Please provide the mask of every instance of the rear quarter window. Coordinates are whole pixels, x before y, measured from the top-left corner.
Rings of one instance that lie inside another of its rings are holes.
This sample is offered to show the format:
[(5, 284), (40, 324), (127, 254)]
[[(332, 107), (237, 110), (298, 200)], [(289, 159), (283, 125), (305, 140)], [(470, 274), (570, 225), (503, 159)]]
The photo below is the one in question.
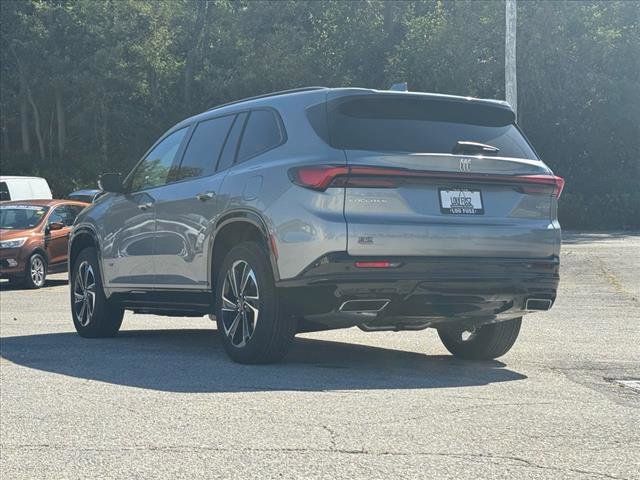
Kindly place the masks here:
[(237, 162), (241, 162), (272, 149), (282, 144), (285, 140), (285, 134), (280, 119), (274, 111), (265, 109), (251, 111), (246, 124), (238, 152)]

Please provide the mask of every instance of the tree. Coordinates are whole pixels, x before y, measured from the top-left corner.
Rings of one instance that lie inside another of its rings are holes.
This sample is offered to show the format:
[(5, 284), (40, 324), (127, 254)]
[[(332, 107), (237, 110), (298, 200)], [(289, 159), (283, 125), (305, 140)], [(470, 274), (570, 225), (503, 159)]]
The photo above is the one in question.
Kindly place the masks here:
[[(2, 173), (46, 175), (57, 196), (81, 186), (94, 185), (98, 172), (127, 171), (161, 133), (181, 119), (223, 102), (270, 91), (312, 85), (388, 88), (394, 82), (405, 81), (414, 90), (504, 99), (504, 1), (398, 1), (372, 0), (342, 1), (120, 0), (7, 0), (0, 2), (0, 116)], [(565, 226), (610, 228), (640, 225), (639, 163), (640, 97), (637, 93), (640, 64), (639, 1), (531, 1), (518, 3), (518, 98), (521, 125), (543, 158), (568, 182), (561, 204), (561, 219)]]

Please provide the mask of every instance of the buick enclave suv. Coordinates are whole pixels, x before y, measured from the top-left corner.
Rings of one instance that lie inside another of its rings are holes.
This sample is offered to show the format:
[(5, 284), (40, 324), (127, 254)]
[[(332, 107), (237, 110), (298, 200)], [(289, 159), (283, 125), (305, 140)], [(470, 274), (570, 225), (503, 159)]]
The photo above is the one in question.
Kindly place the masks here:
[(215, 318), (225, 350), (236, 361), (250, 363), (272, 362), (284, 356), (296, 333), (357, 326), (366, 331), (436, 329), (447, 350), (464, 359), (491, 359), (505, 354), (515, 342), (525, 313), (552, 308), (559, 279), (560, 230), (556, 206), (564, 184), (539, 158), (516, 124), (513, 111), (506, 102), (432, 94), (347, 88), (311, 87), (250, 98), (217, 107), (181, 122), (167, 131), (149, 150), (125, 179), (114, 173), (101, 176), (101, 188), (108, 192), (78, 216), (69, 245), (71, 308), (76, 330), (84, 337), (113, 336), (120, 328), (124, 310), (170, 316), (210, 316)]

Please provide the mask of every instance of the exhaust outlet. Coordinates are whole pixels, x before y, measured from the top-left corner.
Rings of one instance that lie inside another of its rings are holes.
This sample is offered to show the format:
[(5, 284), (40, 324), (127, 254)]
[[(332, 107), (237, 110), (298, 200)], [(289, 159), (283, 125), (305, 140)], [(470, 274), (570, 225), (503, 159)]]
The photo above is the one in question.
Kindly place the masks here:
[(546, 311), (550, 309), (552, 305), (552, 300), (548, 299), (528, 298), (525, 303), (525, 310)]
[(377, 313), (381, 311), (390, 303), (390, 299), (366, 299), (362, 300), (350, 300), (345, 302), (340, 306), (339, 311), (343, 312), (358, 313), (368, 314)]

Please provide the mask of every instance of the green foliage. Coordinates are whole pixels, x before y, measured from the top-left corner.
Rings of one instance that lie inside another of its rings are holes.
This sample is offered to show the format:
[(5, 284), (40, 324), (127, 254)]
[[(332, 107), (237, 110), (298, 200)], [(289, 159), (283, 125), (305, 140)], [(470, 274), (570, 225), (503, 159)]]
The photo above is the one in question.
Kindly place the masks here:
[(608, 192), (603, 194), (589, 193), (564, 193), (559, 206), (559, 215), (563, 229), (579, 229), (590, 228), (603, 230), (614, 229), (638, 229), (640, 214), (640, 190), (636, 190), (616, 192)]
[[(270, 91), (308, 85), (386, 87), (403, 80), (414, 90), (498, 98), (504, 97), (504, 3), (500, 1), (360, 1), (100, 0), (7, 0), (0, 2), (0, 91), (2, 156), (0, 166), (3, 174), (38, 174), (47, 177), (58, 196), (78, 187), (93, 186), (98, 174), (105, 171), (127, 171), (160, 134), (182, 118), (230, 100)], [(640, 140), (640, 3), (636, 1), (519, 1), (518, 6), (518, 58), (519, 122), (545, 161), (568, 181), (560, 208), (561, 222), (568, 228), (639, 228)]]

